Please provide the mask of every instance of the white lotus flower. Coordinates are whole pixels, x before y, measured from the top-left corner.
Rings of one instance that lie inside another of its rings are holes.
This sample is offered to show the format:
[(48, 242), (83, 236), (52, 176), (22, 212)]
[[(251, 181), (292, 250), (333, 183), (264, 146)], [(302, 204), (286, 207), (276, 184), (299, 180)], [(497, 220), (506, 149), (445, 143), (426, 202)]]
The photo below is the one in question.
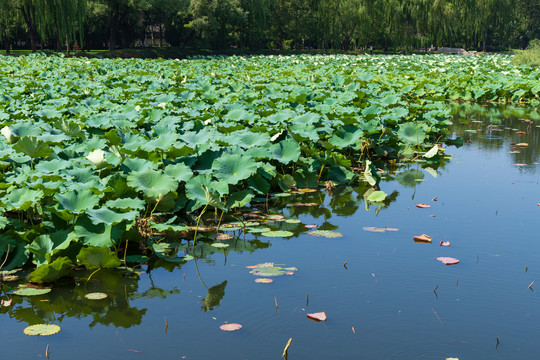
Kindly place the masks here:
[(89, 153), (89, 154), (86, 158), (90, 161), (97, 166), (99, 166), (104, 163), (106, 162), (104, 158), (105, 152), (102, 150), (101, 149), (97, 149)]
[(12, 132), (8, 126), (4, 126), (0, 131), (1, 134), (6, 137), (7, 141), (11, 144), (13, 140)]
[(167, 103), (163, 102), (162, 102), (158, 104), (158, 107), (164, 109), (166, 108)]
[(138, 104), (135, 108), (135, 111), (139, 112), (141, 109), (141, 108)]

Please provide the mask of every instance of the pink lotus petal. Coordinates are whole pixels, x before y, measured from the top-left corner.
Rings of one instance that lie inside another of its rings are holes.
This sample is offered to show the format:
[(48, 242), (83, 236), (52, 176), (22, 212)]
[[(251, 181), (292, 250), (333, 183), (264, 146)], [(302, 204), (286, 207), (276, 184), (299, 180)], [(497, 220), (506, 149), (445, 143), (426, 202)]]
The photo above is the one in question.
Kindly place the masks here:
[(430, 206), (429, 204), (419, 203), (421, 204), (417, 204), (416, 207), (421, 208), (429, 208)]
[(325, 321), (327, 320), (327, 316), (326, 316), (325, 312), (320, 312), (316, 313), (308, 313), (307, 316), (309, 318), (316, 321)]
[(517, 166), (527, 166), (527, 164), (517, 163), (513, 165)]
[(448, 241), (440, 241), (440, 246), (450, 246), (450, 242)]
[(440, 261), (446, 265), (451, 265), (458, 264), (459, 262), (459, 260), (455, 258), (449, 257), (438, 257), (434, 259)]
[(256, 278), (255, 281), (257, 283), (272, 283), (273, 281), (272, 279), (268, 278)]
[(12, 303), (12, 299), (8, 299), (10, 300), (1, 300), (0, 305), (0, 306), (5, 307), (10, 307)]
[(307, 228), (316, 228), (319, 226), (315, 225), (308, 225), (310, 224), (304, 226)]
[(228, 324), (222, 324), (220, 327), (221, 330), (226, 331), (234, 331), (238, 330), (242, 328), (242, 325), (235, 323), (232, 323)]

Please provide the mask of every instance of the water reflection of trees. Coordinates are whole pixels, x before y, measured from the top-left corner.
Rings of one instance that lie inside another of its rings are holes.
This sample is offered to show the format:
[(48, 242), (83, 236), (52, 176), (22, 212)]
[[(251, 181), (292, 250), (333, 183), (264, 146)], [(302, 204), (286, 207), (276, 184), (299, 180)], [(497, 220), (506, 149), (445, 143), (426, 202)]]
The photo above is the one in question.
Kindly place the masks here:
[[(51, 292), (45, 295), (28, 297), (12, 296), (13, 302), (11, 308), (2, 308), (0, 311), (21, 322), (32, 324), (47, 322), (61, 323), (65, 318), (75, 318), (79, 319), (90, 318), (89, 326), (92, 327), (98, 324), (128, 328), (132, 326), (141, 324), (146, 309), (140, 309), (129, 302), (143, 295), (137, 294), (139, 278), (137, 274), (130, 271), (108, 270), (100, 270), (87, 281), (89, 273), (78, 274), (67, 282), (59, 282), (53, 287)], [(104, 292), (109, 296), (102, 300), (88, 300), (85, 295), (92, 292)], [(6, 292), (10, 290), (10, 286), (6, 284), (2, 287)], [(172, 294), (180, 291), (174, 289), (167, 291)], [(166, 290), (157, 289), (157, 291), (166, 292)]]
[[(540, 161), (540, 132), (538, 128), (540, 124), (540, 117), (538, 108), (509, 106), (485, 106), (465, 103), (453, 105), (454, 122), (453, 130), (464, 139), (466, 147), (475, 148), (479, 147), (489, 151), (508, 151), (513, 163), (532, 164)], [(521, 171), (536, 173), (536, 166), (521, 167)], [(509, 143), (527, 143), (529, 148), (520, 148)], [(518, 135), (516, 131), (524, 131), (524, 135)]]

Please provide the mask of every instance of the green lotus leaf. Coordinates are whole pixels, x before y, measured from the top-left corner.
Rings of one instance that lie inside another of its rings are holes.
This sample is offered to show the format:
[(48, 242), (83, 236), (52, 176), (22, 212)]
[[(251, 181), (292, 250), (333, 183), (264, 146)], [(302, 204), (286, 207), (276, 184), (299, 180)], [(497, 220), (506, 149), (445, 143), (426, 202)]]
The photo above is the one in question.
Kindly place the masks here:
[(178, 187), (178, 181), (160, 171), (148, 169), (141, 172), (130, 173), (127, 177), (127, 184), (136, 190), (143, 192), (145, 196), (152, 198), (157, 198), (161, 195), (162, 196), (170, 192), (176, 191)]
[(157, 138), (152, 139), (141, 144), (141, 149), (148, 151), (152, 151), (156, 149), (164, 150), (168, 150), (176, 146), (178, 146), (179, 142), (179, 136), (175, 133), (170, 132), (159, 135)]
[(357, 128), (356, 126), (349, 125), (347, 126), (338, 128), (338, 129), (329, 140), (329, 143), (338, 149), (343, 149), (350, 146), (355, 149), (360, 149), (361, 144), (360, 140), (363, 135), (363, 131)]
[(63, 132), (68, 136), (72, 138), (85, 138), (85, 135), (82, 129), (81, 125), (66, 119), (58, 119), (54, 124), (55, 127)]
[(277, 230), (279, 231), (271, 231), (263, 232), (261, 235), (265, 237), (290, 237), (294, 235), (292, 232), (288, 231), (281, 231)]
[(75, 223), (74, 232), (84, 245), (103, 247), (111, 247), (116, 245), (125, 231), (125, 225), (121, 223), (116, 225), (109, 225), (102, 223), (96, 225), (91, 222), (89, 218), (85, 216), (80, 216)]
[(139, 211), (120, 212), (116, 212), (106, 207), (102, 207), (98, 209), (91, 209), (86, 212), (91, 221), (95, 224), (99, 224), (103, 223), (108, 225), (112, 225), (120, 223), (123, 221), (133, 222), (139, 215)]
[(422, 144), (426, 136), (426, 134), (422, 126), (411, 122), (407, 122), (409, 123), (400, 124), (399, 129), (397, 133), (399, 140), (407, 144)]
[(206, 204), (207, 204), (207, 193), (205, 189), (217, 196), (217, 198), (228, 193), (229, 187), (227, 183), (223, 181), (219, 182), (214, 180), (213, 181), (211, 176), (207, 175), (198, 175), (189, 180), (186, 184), (186, 197), (194, 202), (194, 206), (197, 208)]
[(177, 232), (182, 231), (186, 231), (190, 228), (189, 227), (184, 225), (180, 225), (174, 224), (174, 222), (177, 218), (177, 216), (174, 216), (166, 222), (164, 223), (156, 223), (152, 221), (149, 222), (150, 226), (154, 229), (161, 232), (162, 231), (173, 231)]
[(145, 159), (139, 158), (127, 158), (123, 160), (122, 166), (123, 168), (127, 168), (128, 172), (143, 172), (147, 170), (156, 170), (157, 166), (158, 165), (153, 162)]
[(262, 175), (258, 174), (254, 176), (250, 177), (247, 181), (249, 187), (257, 193), (260, 194), (267, 194), (270, 190), (270, 184)]
[(165, 167), (164, 173), (179, 182), (186, 182), (193, 177), (193, 173), (191, 169), (186, 165), (182, 163), (177, 163), (179, 164), (169, 165)]
[(4, 263), (2, 269), (3, 270), (10, 270), (19, 267), (23, 265), (28, 261), (29, 257), (29, 252), (27, 248), (27, 242), (21, 239), (15, 239), (6, 233), (0, 233), (0, 257)]
[(86, 299), (93, 300), (102, 300), (107, 298), (108, 296), (106, 293), (96, 292), (92, 293), (89, 293), (84, 296)]
[(71, 260), (67, 257), (60, 257), (49, 264), (43, 264), (38, 267), (30, 273), (28, 277), (30, 281), (38, 283), (47, 283), (55, 281), (63, 277), (70, 275), (71, 269), (74, 265)]
[(237, 144), (241, 147), (246, 148), (259, 147), (267, 145), (270, 141), (270, 136), (266, 133), (259, 133), (248, 131), (240, 135), (236, 135), (236, 133), (233, 133), (232, 136), (238, 136)]
[(318, 187), (318, 180), (316, 172), (311, 171), (306, 168), (301, 168), (294, 172), (293, 176), (295, 181), (298, 188), (307, 189), (307, 188), (314, 189)]
[(270, 151), (273, 159), (274, 159), (284, 164), (288, 164), (291, 162), (297, 162), (301, 152), (298, 143), (293, 139), (287, 139), (281, 141), (278, 143), (274, 144), (270, 147)]
[(82, 248), (77, 257), (77, 262), (82, 265), (89, 269), (104, 268), (116, 268), (120, 266), (121, 262), (115, 253), (107, 248), (102, 247), (90, 246), (92, 247)]
[(307, 233), (308, 235), (320, 237), (333, 238), (339, 238), (343, 236), (343, 234), (339, 232), (327, 230), (315, 230)]
[(221, 181), (224, 181), (230, 184), (236, 184), (241, 181), (248, 178), (257, 171), (258, 164), (253, 158), (237, 154), (232, 154), (224, 153), (212, 163), (212, 167), (213, 173), (216, 178)]
[(27, 327), (23, 330), (24, 334), (31, 336), (47, 336), (52, 335), (57, 333), (61, 330), (60, 326), (52, 324), (36, 324)]
[(13, 210), (18, 210), (25, 211), (34, 206), (44, 197), (44, 192), (41, 190), (34, 190), (27, 188), (20, 189), (15, 189), (11, 191), (5, 196), (0, 200), (6, 204), (6, 209), (10, 211)]
[(71, 162), (66, 160), (58, 159), (52, 159), (54, 160), (46, 161), (40, 161), (37, 165), (36, 163), (35, 169), (40, 172), (50, 174), (50, 173), (57, 174), (62, 170), (71, 167)]
[(385, 200), (387, 196), (387, 194), (383, 191), (373, 191), (367, 198), (367, 200), (373, 202), (381, 202)]
[(64, 194), (57, 193), (54, 198), (58, 201), (61, 206), (61, 209), (65, 209), (70, 211), (76, 214), (80, 214), (90, 209), (91, 209), (99, 203), (99, 196), (95, 195), (91, 190), (84, 190), (78, 191), (74, 190)]
[(25, 287), (20, 287), (16, 290), (12, 293), (20, 296), (36, 296), (43, 295), (49, 293), (53, 289), (49, 288), (38, 288), (23, 286)]
[(21, 152), (32, 158), (40, 157), (45, 158), (52, 154), (53, 150), (44, 142), (33, 136), (27, 136), (23, 137), (13, 145), (13, 149), (19, 152)]
[(227, 199), (227, 206), (230, 208), (238, 208), (246, 206), (255, 196), (251, 190), (243, 190), (234, 193), (230, 195)]
[(10, 225), (10, 223), (9, 219), (1, 215), (0, 216), (0, 230), (4, 229), (9, 223)]
[(387, 95), (387, 96), (381, 99), (379, 103), (385, 107), (395, 104), (399, 101), (401, 100), (399, 96), (395, 94), (390, 94), (392, 95)]
[(136, 198), (118, 198), (118, 199), (106, 201), (105, 205), (109, 208), (124, 210), (136, 210), (140, 211), (144, 210), (146, 206), (146, 202), (140, 199)]
[(38, 266), (48, 263), (47, 256), (52, 254), (53, 250), (62, 250), (68, 248), (71, 242), (77, 239), (77, 235), (69, 230), (62, 230), (64, 231), (59, 231), (49, 234), (45, 234), (37, 237), (27, 248), (33, 254), (33, 258)]
[(225, 248), (229, 247), (229, 244), (223, 243), (212, 243), (211, 246), (217, 248)]

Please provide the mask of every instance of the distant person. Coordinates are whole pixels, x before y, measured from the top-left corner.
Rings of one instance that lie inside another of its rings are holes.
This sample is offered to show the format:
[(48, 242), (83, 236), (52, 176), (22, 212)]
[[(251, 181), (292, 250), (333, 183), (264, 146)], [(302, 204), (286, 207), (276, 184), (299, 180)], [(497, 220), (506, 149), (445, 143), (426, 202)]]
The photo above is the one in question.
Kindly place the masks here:
[(373, 45), (371, 45), (370, 48), (370, 54), (373, 54)]

